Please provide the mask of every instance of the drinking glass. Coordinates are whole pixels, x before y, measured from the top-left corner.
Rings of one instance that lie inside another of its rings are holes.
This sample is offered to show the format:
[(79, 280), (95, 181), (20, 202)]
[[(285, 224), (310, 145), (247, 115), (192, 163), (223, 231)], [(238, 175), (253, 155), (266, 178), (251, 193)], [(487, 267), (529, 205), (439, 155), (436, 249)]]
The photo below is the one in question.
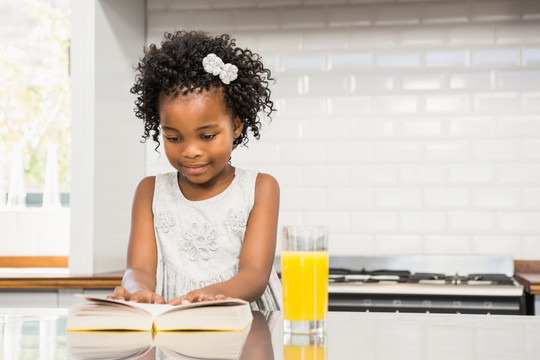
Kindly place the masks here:
[(283, 231), (283, 249), (281, 254), (283, 297), (284, 333), (319, 334), (326, 332), (326, 318), (328, 306), (328, 229), (323, 226), (284, 226)]

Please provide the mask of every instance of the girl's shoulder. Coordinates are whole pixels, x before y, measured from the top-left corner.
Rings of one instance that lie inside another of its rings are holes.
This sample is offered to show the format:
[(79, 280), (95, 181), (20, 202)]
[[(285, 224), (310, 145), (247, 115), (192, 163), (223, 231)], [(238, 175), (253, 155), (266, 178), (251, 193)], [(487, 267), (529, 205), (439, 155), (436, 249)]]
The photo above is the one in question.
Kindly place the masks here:
[(177, 172), (171, 172), (169, 173), (158, 174), (155, 176), (148, 176), (142, 179), (139, 184), (138, 189), (140, 188), (142, 191), (153, 194), (155, 191), (159, 192), (175, 190), (178, 186), (177, 177)]
[(151, 206), (154, 202), (154, 196), (158, 196), (161, 199), (171, 193), (170, 189), (174, 189), (175, 184), (176, 174), (174, 173), (170, 173), (166, 174), (159, 174), (155, 176), (148, 176), (142, 179), (139, 183), (136, 190), (135, 196), (135, 200), (139, 200), (136, 202), (144, 204), (144, 206)]
[(146, 209), (151, 209), (154, 192), (155, 177), (150, 176), (142, 179), (139, 183), (136, 189), (133, 204), (133, 212), (144, 212), (148, 210)]
[(256, 194), (261, 193), (279, 194), (279, 183), (272, 175), (264, 173), (258, 173), (256, 179), (255, 190)]
[(276, 179), (272, 175), (256, 171), (257, 170), (236, 168), (235, 170), (236, 174), (234, 187), (250, 194), (251, 198), (259, 198), (268, 195), (272, 196), (279, 195), (279, 185)]
[(136, 192), (139, 195), (149, 195), (153, 196), (154, 188), (155, 186), (156, 176), (150, 176), (143, 178), (139, 183)]
[(259, 179), (263, 179), (260, 181), (266, 181), (273, 180), (277, 182), (273, 176), (269, 174), (257, 171), (257, 170), (252, 169), (248, 169), (236, 167), (235, 170), (236, 176), (238, 176), (241, 178), (252, 178), (257, 180), (255, 181), (259, 181)]
[(143, 188), (150, 187), (154, 187), (156, 179), (156, 176), (147, 176), (140, 181), (138, 187), (145, 187)]
[(260, 184), (264, 186), (279, 186), (277, 181), (272, 175), (265, 173), (260, 172), (256, 174), (258, 175), (256, 180), (257, 184)]
[(255, 170), (247, 169), (236, 168), (236, 174), (239, 179), (237, 180), (243, 185), (249, 183), (253, 184), (257, 188), (279, 187), (277, 180), (271, 175), (266, 173), (259, 172)]

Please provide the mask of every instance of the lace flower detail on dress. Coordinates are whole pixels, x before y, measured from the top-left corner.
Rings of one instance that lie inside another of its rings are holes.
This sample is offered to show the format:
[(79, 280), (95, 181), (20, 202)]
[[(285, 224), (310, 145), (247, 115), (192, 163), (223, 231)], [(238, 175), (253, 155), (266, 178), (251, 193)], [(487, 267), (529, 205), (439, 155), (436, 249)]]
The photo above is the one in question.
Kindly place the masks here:
[(194, 262), (200, 258), (207, 261), (210, 257), (210, 251), (217, 251), (217, 245), (215, 240), (217, 236), (213, 228), (207, 223), (201, 226), (201, 224), (193, 223), (190, 230), (186, 230), (183, 235), (184, 241), (182, 245), (182, 250), (190, 253), (189, 259)]
[(247, 219), (244, 213), (240, 210), (229, 209), (226, 218), (224, 222), (225, 225), (229, 227), (234, 231), (237, 231), (241, 229), (239, 228), (245, 228), (247, 224)]
[(156, 228), (161, 229), (164, 233), (168, 233), (171, 228), (175, 226), (175, 222), (172, 216), (169, 213), (159, 212), (155, 220), (155, 224)]

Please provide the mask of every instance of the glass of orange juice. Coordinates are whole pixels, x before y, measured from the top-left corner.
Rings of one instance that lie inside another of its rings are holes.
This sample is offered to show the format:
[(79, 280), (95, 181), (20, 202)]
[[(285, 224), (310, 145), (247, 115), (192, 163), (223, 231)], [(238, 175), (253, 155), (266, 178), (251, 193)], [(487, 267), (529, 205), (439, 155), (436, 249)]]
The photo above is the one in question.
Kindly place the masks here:
[(283, 300), (284, 332), (300, 334), (320, 334), (326, 332), (326, 317), (328, 306), (328, 229), (323, 226), (284, 226), (283, 231), (283, 249), (281, 255), (281, 263), (282, 269), (281, 276), (283, 288)]

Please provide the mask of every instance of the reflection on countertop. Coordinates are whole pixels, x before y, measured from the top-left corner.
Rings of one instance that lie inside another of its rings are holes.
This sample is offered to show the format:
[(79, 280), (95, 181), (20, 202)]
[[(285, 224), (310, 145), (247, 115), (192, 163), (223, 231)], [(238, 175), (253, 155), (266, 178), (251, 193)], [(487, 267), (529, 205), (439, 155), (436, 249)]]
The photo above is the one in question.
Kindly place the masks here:
[[(337, 360), (354, 358), (369, 359), (487, 359), (528, 360), (537, 359), (540, 352), (540, 316), (446, 314), (339, 312), (328, 312), (328, 329), (324, 342), (324, 349), (307, 349), (303, 354), (322, 354), (323, 359)], [(67, 309), (16, 309), (2, 308), (0, 312), (0, 358), (7, 360), (32, 359), (105, 359), (107, 354), (98, 348), (106, 345), (100, 340), (97, 345), (93, 339), (79, 339), (78, 343), (70, 343), (70, 335), (65, 332)], [(282, 314), (278, 312), (266, 314), (255, 312), (253, 321), (244, 343), (240, 359), (280, 359), (293, 360), (298, 352), (285, 351)], [(120, 337), (132, 335), (138, 339), (125, 348), (125, 357), (117, 354), (111, 358), (140, 359), (169, 359), (184, 358), (180, 351), (173, 353), (155, 344), (150, 333), (122, 333)], [(165, 336), (176, 346), (181, 345), (181, 339), (190, 335), (185, 333), (172, 333)], [(200, 352), (204, 346), (210, 348), (214, 345), (208, 341), (194, 348)], [(110, 343), (121, 342), (113, 333), (106, 341)], [(74, 344), (78, 346), (77, 355), (73, 353)]]
[(242, 331), (175, 331), (165, 332), (115, 331), (67, 332), (67, 345), (69, 355), (74, 359), (82, 360), (101, 359), (127, 359), (148, 360), (185, 358), (208, 359), (248, 359), (269, 360), (274, 359), (269, 323), (278, 313), (269, 313), (253, 312), (253, 322)]

